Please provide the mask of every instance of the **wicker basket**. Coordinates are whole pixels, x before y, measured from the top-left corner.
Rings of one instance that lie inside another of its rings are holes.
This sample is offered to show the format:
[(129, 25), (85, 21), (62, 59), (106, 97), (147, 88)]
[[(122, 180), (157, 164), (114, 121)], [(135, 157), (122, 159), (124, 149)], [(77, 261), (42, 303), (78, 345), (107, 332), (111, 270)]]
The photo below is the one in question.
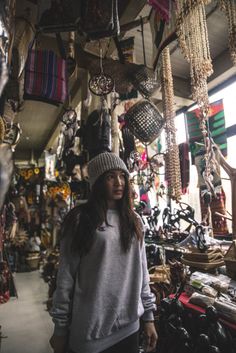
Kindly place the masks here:
[(181, 260), (184, 264), (194, 268), (205, 270), (207, 271), (208, 270), (216, 268), (224, 265), (224, 260), (222, 251), (218, 248), (214, 249), (208, 249), (206, 252), (202, 253), (197, 249), (193, 249), (190, 253), (185, 253), (181, 259)]
[(132, 106), (125, 115), (125, 121), (128, 127), (135, 137), (139, 139), (142, 143), (149, 144), (159, 136), (161, 132), (164, 125), (164, 118), (160, 114), (156, 107), (153, 103), (146, 99), (142, 99)]
[(207, 263), (223, 260), (223, 255), (222, 251), (218, 248), (210, 250), (209, 250), (205, 252), (201, 252), (197, 249), (193, 249), (191, 252), (187, 253), (184, 254), (184, 259), (187, 260), (191, 261)]
[(212, 262), (199, 262), (186, 260), (186, 259), (183, 258), (181, 259), (182, 263), (183, 263), (188, 266), (191, 267), (198, 269), (201, 269), (207, 271), (211, 269), (214, 269), (220, 267), (224, 265), (224, 261), (222, 260), (220, 260)]

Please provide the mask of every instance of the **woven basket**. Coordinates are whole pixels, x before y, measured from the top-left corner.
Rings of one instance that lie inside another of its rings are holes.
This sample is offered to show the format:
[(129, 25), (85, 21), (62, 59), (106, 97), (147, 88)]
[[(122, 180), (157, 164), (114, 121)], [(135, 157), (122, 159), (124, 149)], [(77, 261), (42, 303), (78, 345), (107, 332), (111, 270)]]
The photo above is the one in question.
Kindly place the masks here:
[(221, 249), (217, 248), (215, 249), (208, 249), (206, 252), (202, 253), (197, 249), (193, 249), (190, 253), (185, 253), (181, 259), (182, 262), (187, 265), (191, 267), (192, 267), (205, 270), (213, 269), (224, 265), (224, 260), (223, 255)]
[(221, 250), (219, 249), (213, 249), (203, 253), (196, 249), (195, 248), (192, 252), (184, 254), (184, 259), (187, 260), (196, 262), (200, 262), (207, 263), (214, 262), (218, 261), (223, 260), (223, 255)]
[(142, 99), (132, 106), (125, 115), (125, 121), (128, 127), (135, 137), (139, 139), (142, 143), (149, 144), (159, 136), (161, 132), (164, 125), (164, 118), (160, 114), (156, 107), (153, 103), (146, 99)]
[(212, 269), (219, 267), (224, 265), (224, 261), (222, 260), (217, 261), (213, 262), (202, 262), (190, 261), (183, 258), (181, 260), (184, 264), (197, 269), (201, 269), (206, 271)]
[(160, 84), (156, 79), (154, 72), (150, 69), (149, 70), (146, 66), (142, 65), (134, 74), (132, 78), (132, 81), (135, 88), (146, 98), (151, 96), (160, 88)]

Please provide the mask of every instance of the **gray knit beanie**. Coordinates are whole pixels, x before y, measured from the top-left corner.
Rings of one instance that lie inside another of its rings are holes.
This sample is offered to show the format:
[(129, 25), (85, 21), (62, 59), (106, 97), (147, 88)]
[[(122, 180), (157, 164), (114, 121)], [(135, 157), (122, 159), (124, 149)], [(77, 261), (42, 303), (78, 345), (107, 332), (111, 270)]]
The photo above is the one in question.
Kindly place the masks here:
[(91, 160), (88, 164), (88, 174), (90, 186), (91, 188), (93, 185), (100, 176), (106, 172), (113, 169), (116, 169), (124, 171), (129, 176), (129, 172), (123, 160), (116, 155), (116, 154), (109, 152), (105, 152), (98, 155)]

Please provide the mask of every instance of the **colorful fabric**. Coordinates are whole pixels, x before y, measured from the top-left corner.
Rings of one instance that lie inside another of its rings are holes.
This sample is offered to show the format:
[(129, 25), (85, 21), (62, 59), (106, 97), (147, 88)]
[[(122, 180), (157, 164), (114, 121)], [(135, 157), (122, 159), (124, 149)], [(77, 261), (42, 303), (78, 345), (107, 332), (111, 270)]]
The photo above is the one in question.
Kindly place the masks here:
[[(208, 121), (210, 134), (214, 141), (220, 148), (223, 155), (227, 157), (227, 138), (226, 133), (224, 111), (223, 100), (219, 100), (210, 104), (210, 109)], [(199, 108), (187, 113), (186, 112), (187, 129), (188, 135), (191, 154), (192, 162), (194, 165), (194, 157), (198, 154), (199, 150), (203, 146), (198, 146), (195, 142), (203, 143), (203, 137), (199, 125), (200, 110)]]
[(170, 18), (171, 14), (172, 1), (170, 0), (148, 0), (148, 4), (153, 7), (156, 12), (158, 12), (161, 18), (168, 22)]
[(28, 99), (39, 100), (49, 103), (56, 104), (65, 102), (68, 96), (68, 81), (66, 64), (66, 60), (59, 57), (53, 51), (49, 50), (30, 50), (28, 56), (26, 63), (25, 70), (24, 97), (24, 99)]
[[(217, 193), (217, 198), (213, 197), (211, 203), (210, 201), (211, 218), (211, 222), (213, 229), (213, 230), (214, 235), (225, 235), (229, 234), (227, 223), (226, 219), (222, 217), (215, 214), (215, 212), (218, 212), (224, 215), (226, 214), (225, 208), (226, 198), (225, 193), (222, 187), (221, 188), (220, 192)], [(200, 192), (200, 200), (201, 212), (202, 220), (208, 211), (208, 205), (204, 202), (204, 198), (202, 197)], [(209, 223), (209, 218), (205, 220)]]

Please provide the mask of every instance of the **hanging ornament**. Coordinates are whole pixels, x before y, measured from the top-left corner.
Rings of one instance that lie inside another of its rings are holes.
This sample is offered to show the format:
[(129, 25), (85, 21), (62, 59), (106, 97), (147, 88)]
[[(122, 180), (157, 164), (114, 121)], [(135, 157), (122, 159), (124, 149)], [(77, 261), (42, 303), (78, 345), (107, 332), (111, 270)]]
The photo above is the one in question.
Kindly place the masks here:
[(215, 163), (213, 162), (212, 155), (213, 154), (211, 141), (207, 125), (207, 121), (209, 110), (209, 99), (208, 94), (207, 79), (213, 72), (212, 63), (210, 53), (206, 19), (205, 6), (212, 1), (210, 0), (177, 0), (177, 15), (176, 30), (180, 47), (185, 57), (190, 64), (190, 73), (193, 99), (196, 101), (199, 106), (201, 114), (199, 118), (199, 124), (203, 137), (206, 152), (204, 157), (206, 165), (204, 176), (204, 179), (208, 189), (213, 194), (213, 190), (211, 178), (213, 172), (215, 168)]
[(89, 88), (92, 93), (98, 96), (103, 96), (108, 94), (112, 92), (114, 86), (114, 82), (113, 78), (109, 75), (105, 73), (104, 73), (103, 69), (102, 58), (102, 49), (100, 49), (100, 73), (93, 76), (91, 78), (89, 81)]
[(229, 31), (229, 46), (231, 57), (232, 60), (234, 65), (236, 65), (236, 2), (233, 0), (219, 0), (219, 5), (222, 11), (224, 11), (226, 15), (228, 21)]
[(206, 21), (205, 4), (209, 4), (211, 0), (177, 0), (177, 15), (176, 30), (180, 47), (185, 57), (190, 64), (190, 72), (193, 98), (198, 104), (202, 112), (204, 118), (207, 118), (209, 108), (209, 104), (207, 83), (207, 79), (213, 72), (209, 46), (207, 27)]
[(177, 200), (181, 199), (181, 175), (180, 171), (179, 150), (176, 141), (175, 115), (174, 100), (173, 80), (172, 75), (170, 57), (170, 52), (167, 46), (162, 53), (162, 86), (163, 106), (163, 110), (165, 121), (165, 127), (167, 148), (166, 161), (166, 165), (168, 188), (168, 192), (170, 197)]

